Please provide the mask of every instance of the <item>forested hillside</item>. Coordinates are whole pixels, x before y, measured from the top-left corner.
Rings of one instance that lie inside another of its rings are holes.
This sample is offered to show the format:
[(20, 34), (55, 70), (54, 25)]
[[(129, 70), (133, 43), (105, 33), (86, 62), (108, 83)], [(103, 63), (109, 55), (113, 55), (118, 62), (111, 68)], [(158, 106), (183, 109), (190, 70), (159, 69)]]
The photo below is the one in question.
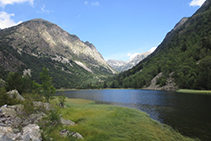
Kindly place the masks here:
[(158, 47), (156, 51), (131, 69), (127, 71), (122, 73), (115, 77), (107, 81), (107, 85), (109, 85), (112, 87), (137, 88), (142, 88), (146, 87), (150, 85), (152, 79), (159, 74), (162, 74), (157, 79), (156, 84), (160, 86), (166, 85), (167, 79), (171, 76), (176, 84), (179, 88), (198, 89), (211, 89), (211, 0), (207, 0), (197, 12), (191, 17), (182, 19), (175, 27), (172, 31), (168, 33), (166, 37), (163, 41)]

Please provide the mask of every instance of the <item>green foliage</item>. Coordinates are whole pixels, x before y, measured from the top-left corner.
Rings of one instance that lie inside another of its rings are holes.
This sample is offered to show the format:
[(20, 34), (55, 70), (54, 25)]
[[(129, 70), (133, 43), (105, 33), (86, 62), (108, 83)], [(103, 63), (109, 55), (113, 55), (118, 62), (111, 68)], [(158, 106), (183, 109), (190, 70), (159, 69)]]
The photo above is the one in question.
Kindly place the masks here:
[(21, 102), (14, 98), (10, 98), (8, 94), (7, 94), (5, 89), (1, 88), (0, 89), (0, 107), (6, 104), (11, 105), (17, 104), (21, 103)]
[(50, 110), (49, 115), (48, 113), (48, 118), (50, 122), (49, 122), (51, 126), (54, 125), (54, 126), (60, 123), (60, 114), (55, 110)]
[(56, 90), (52, 84), (51, 82), (52, 78), (49, 76), (49, 72), (45, 66), (44, 65), (42, 72), (40, 74), (40, 79), (42, 83), (41, 85), (41, 89), (42, 93), (46, 100), (46, 101), (50, 101), (49, 100), (51, 97), (56, 91)]
[(22, 87), (22, 83), (21, 85), (22, 79), (21, 75), (17, 72), (13, 73), (14, 72), (11, 72), (8, 74), (6, 86), (7, 91), (14, 90), (15, 88), (18, 92), (19, 90), (19, 93), (22, 93), (22, 89), (23, 91)]
[(27, 93), (31, 92), (32, 88), (32, 81), (30, 77), (30, 76), (27, 75), (22, 77), (18, 72), (9, 72), (6, 82), (6, 90), (9, 91), (14, 90), (14, 89), (18, 91), (21, 95), (23, 93)]
[(63, 94), (61, 95), (59, 95), (59, 103), (60, 107), (64, 107), (64, 105), (66, 101), (65, 102), (66, 96), (64, 96), (64, 91), (63, 93), (62, 91)]
[(159, 77), (156, 81), (156, 84), (160, 86), (161, 87), (166, 85), (167, 80), (165, 76), (161, 76), (163, 77)]
[(24, 109), (24, 116), (28, 116), (34, 113), (36, 112), (34, 111), (36, 111), (32, 100), (28, 99), (25, 99), (24, 103), (23, 101)]

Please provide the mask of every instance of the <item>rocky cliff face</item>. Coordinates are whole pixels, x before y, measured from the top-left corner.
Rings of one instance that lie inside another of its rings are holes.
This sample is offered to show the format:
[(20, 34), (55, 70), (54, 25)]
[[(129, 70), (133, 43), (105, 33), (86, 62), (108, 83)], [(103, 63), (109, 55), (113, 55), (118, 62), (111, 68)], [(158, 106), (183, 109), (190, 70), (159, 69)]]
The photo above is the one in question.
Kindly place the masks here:
[(37, 63), (41, 61), (43, 65), (43, 60), (47, 61), (44, 65), (49, 65), (50, 61), (55, 70), (59, 70), (73, 75), (72, 76), (81, 74), (77, 72), (83, 72), (84, 76), (87, 75), (104, 75), (106, 74), (111, 75), (115, 73), (115, 72), (107, 63), (102, 56), (97, 50), (94, 45), (88, 42), (84, 42), (79, 39), (76, 35), (72, 35), (63, 30), (58, 26), (54, 24), (44, 20), (40, 19), (35, 19), (23, 23), (17, 26), (6, 29), (0, 31), (0, 66), (1, 70), (12, 71), (17, 71), (23, 68), (28, 69), (32, 69), (32, 72), (36, 71), (31, 68), (37, 65), (38, 69), (42, 65)]

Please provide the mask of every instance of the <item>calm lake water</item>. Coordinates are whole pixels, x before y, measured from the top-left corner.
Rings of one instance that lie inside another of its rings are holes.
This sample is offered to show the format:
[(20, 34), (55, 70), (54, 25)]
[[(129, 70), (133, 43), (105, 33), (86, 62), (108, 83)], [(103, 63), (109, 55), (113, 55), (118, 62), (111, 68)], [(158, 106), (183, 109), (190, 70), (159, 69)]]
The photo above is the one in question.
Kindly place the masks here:
[(202, 140), (211, 140), (211, 95), (193, 94), (183, 94), (179, 93), (162, 91), (140, 90), (127, 90), (121, 89), (119, 90), (85, 90), (69, 91), (65, 92), (65, 95), (70, 98), (76, 98), (92, 100), (96, 101), (96, 103), (105, 104), (109, 104), (128, 107), (138, 109), (147, 113), (154, 119), (171, 126), (172, 127), (177, 130), (181, 133), (185, 135), (198, 138)]

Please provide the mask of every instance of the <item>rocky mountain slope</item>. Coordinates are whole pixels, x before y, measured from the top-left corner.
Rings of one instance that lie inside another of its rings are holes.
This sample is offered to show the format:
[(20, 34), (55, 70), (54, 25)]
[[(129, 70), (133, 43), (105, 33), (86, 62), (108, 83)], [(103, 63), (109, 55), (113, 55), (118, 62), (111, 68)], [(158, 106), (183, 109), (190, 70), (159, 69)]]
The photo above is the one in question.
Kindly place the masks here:
[(163, 41), (154, 52), (134, 67), (128, 71), (124, 72), (113, 78), (113, 80), (109, 80), (112, 84), (116, 85), (113, 87), (138, 88), (145, 88), (151, 86), (152, 82), (153, 78), (156, 78), (156, 82), (153, 81), (157, 88), (157, 86), (165, 88), (164, 86), (169, 84), (168, 83), (171, 79), (171, 84), (175, 83), (175, 88), (201, 89), (205, 89), (207, 90), (211, 89), (211, 52), (211, 0), (206, 0), (206, 2), (197, 10), (195, 14), (189, 18), (184, 18), (168, 33)]
[(138, 54), (134, 57), (128, 61), (117, 60), (113, 60), (111, 59), (106, 62), (111, 66), (111, 67), (120, 72), (122, 72), (132, 68), (132, 67), (136, 65), (145, 58), (153, 52), (148, 51), (148, 52)]
[(67, 87), (69, 88), (78, 86), (77, 84), (82, 87), (87, 83), (91, 83), (93, 81), (100, 81), (105, 78), (109, 75), (113, 75), (115, 72), (107, 63), (102, 56), (97, 50), (94, 45), (88, 42), (84, 42), (79, 39), (76, 35), (72, 35), (63, 30), (58, 26), (54, 24), (44, 20), (40, 19), (35, 19), (25, 22), (24, 22), (17, 26), (6, 29), (0, 31), (0, 70), (3, 78), (5, 77), (6, 71), (22, 71), (25, 69), (31, 69), (32, 73), (32, 77), (37, 80), (39, 73), (44, 65), (49, 69), (52, 76), (53, 76), (53, 80), (57, 87)]

